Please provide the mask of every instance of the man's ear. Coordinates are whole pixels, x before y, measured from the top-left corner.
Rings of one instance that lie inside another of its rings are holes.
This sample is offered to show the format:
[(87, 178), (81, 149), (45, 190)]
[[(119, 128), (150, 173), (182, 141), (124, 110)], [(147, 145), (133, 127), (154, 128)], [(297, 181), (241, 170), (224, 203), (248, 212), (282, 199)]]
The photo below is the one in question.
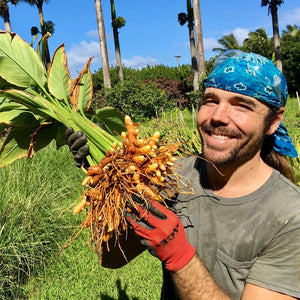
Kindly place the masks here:
[(283, 118), (284, 113), (285, 109), (284, 107), (280, 107), (277, 112), (275, 117), (271, 125), (266, 133), (268, 135), (270, 135), (274, 133), (279, 126)]

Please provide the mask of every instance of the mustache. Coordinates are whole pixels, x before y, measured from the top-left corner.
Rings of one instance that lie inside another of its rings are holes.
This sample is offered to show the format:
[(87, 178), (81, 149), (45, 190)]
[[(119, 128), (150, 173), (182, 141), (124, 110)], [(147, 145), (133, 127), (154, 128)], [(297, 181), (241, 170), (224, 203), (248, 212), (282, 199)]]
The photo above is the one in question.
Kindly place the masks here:
[(202, 130), (215, 134), (221, 135), (232, 136), (236, 138), (240, 138), (243, 136), (240, 131), (228, 129), (227, 127), (223, 126), (215, 126), (211, 124), (207, 123), (206, 123), (201, 126), (202, 128)]

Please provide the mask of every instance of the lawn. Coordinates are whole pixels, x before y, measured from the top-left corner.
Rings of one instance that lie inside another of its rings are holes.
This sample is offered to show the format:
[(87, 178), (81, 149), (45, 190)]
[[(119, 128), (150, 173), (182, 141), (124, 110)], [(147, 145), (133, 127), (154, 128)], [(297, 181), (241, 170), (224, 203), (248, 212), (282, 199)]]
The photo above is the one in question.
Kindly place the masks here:
[(66, 146), (56, 151), (54, 144), (38, 153), (31, 159), (27, 160), (23, 159), (0, 169), (1, 183), (0, 216), (0, 299), (159, 299), (161, 283), (161, 271), (160, 262), (146, 251), (123, 268), (112, 270), (101, 267), (96, 254), (87, 243), (88, 239), (87, 230), (68, 248), (59, 255), (59, 251), (66, 242), (73, 231), (80, 222), (81, 216), (74, 216), (69, 209), (60, 216), (61, 212), (70, 206), (81, 194), (83, 190), (81, 182), (84, 177), (83, 172), (74, 166), (71, 155)]

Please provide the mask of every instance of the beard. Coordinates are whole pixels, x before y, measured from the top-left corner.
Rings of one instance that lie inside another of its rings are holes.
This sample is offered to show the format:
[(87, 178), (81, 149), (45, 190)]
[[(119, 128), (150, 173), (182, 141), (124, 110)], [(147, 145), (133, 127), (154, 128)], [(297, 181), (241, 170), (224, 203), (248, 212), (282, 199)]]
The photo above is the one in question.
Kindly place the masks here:
[[(253, 134), (246, 136), (241, 132), (237, 130), (230, 130), (226, 127), (222, 126), (214, 126), (210, 124), (203, 124), (199, 130), (201, 140), (202, 144), (202, 154), (205, 159), (217, 166), (241, 165), (252, 158), (260, 152), (262, 143), (265, 135), (259, 134)], [(201, 135), (201, 130), (207, 134), (210, 132), (216, 134), (228, 136), (235, 139), (236, 143), (228, 147), (219, 146), (211, 144)]]

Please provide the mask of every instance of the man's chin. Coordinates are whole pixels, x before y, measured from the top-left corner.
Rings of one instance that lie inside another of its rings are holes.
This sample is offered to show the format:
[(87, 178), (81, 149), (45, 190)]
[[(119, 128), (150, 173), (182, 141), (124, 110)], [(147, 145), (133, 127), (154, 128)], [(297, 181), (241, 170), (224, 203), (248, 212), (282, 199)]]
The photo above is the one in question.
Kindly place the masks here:
[(232, 164), (236, 160), (233, 154), (231, 153), (227, 153), (223, 151), (213, 150), (215, 151), (207, 150), (209, 151), (204, 150), (203, 153), (203, 158), (210, 162), (216, 166), (227, 166)]

